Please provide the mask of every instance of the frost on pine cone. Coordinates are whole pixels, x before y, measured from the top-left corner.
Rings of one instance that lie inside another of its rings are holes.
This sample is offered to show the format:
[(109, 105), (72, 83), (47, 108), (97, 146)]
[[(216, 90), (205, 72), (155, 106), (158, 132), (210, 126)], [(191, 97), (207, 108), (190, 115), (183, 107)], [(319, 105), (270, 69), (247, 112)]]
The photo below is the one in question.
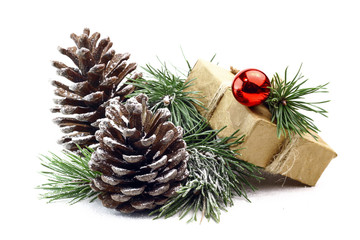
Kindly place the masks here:
[(94, 190), (100, 193), (99, 197), (105, 207), (112, 208), (125, 213), (154, 208), (158, 205), (163, 205), (170, 197), (174, 195), (188, 175), (187, 165), (188, 155), (186, 148), (186, 144), (182, 138), (183, 131), (182, 127), (175, 127), (173, 123), (168, 120), (170, 113), (167, 108), (159, 109), (154, 114), (146, 107), (147, 95), (141, 94), (136, 97), (130, 98), (124, 105), (116, 100), (111, 100), (109, 105), (106, 109), (106, 118), (100, 121), (99, 128), (95, 135), (100, 145), (93, 154), (89, 165), (92, 170), (102, 173), (100, 177), (93, 179), (91, 185)]
[[(62, 131), (67, 134), (58, 141), (67, 149), (74, 151), (78, 149), (76, 144), (82, 147), (88, 146), (97, 143), (94, 134), (98, 130), (97, 119), (105, 117), (105, 108), (108, 104), (108, 99), (117, 98), (121, 101), (130, 93), (134, 90), (134, 86), (125, 84), (128, 75), (136, 69), (137, 65), (133, 63), (128, 64), (127, 61), (131, 55), (127, 53), (121, 54), (116, 54), (114, 50), (110, 50), (112, 43), (108, 37), (99, 41), (100, 34), (96, 32), (90, 35), (90, 29), (84, 29), (83, 33), (79, 36), (73, 33), (71, 37), (74, 41), (76, 46), (65, 49), (59, 48), (60, 53), (64, 54), (70, 58), (77, 68), (69, 67), (62, 62), (54, 61), (53, 64), (58, 70), (58, 74), (66, 78), (72, 82), (70, 86), (58, 81), (51, 82), (56, 87), (55, 94), (60, 97), (54, 100), (57, 106), (52, 109), (52, 112), (61, 113), (68, 116), (55, 118), (54, 122), (59, 125)], [(133, 78), (137, 77), (135, 73)]]

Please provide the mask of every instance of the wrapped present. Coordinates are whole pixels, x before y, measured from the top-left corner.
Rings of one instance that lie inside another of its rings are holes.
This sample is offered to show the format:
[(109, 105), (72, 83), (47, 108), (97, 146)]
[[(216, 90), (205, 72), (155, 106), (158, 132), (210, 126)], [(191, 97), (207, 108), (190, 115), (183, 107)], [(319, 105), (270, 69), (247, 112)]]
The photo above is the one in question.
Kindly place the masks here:
[(310, 135), (292, 137), (291, 141), (283, 136), (278, 138), (276, 132), (276, 125), (271, 120), (271, 114), (265, 105), (262, 104), (254, 107), (247, 107), (237, 102), (233, 96), (231, 88), (234, 76), (231, 72), (207, 61), (202, 60), (198, 60), (189, 75), (188, 80), (195, 79), (192, 86), (188, 88), (188, 91), (197, 91), (201, 92), (202, 98), (199, 99), (207, 109), (200, 108), (198, 109), (203, 116), (207, 118), (211, 127), (215, 129), (219, 129), (226, 126), (224, 130), (220, 132), (219, 137), (230, 136), (234, 131), (239, 130), (238, 135), (245, 135), (244, 143), (239, 146), (234, 146), (234, 149), (242, 148), (240, 158), (263, 168), (269, 172), (286, 176), (310, 186), (314, 186), (329, 163), (337, 155), (320, 137), (316, 140)]

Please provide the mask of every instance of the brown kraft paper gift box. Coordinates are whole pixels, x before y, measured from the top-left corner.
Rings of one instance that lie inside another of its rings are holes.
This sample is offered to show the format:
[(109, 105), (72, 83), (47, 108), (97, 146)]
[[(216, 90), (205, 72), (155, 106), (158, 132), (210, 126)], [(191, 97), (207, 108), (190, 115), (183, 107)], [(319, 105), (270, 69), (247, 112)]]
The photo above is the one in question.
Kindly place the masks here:
[(286, 176), (310, 186), (314, 186), (329, 163), (337, 154), (318, 136), (317, 142), (310, 134), (303, 137), (293, 137), (291, 141), (282, 137), (278, 138), (276, 132), (276, 125), (271, 122), (271, 114), (265, 105), (261, 105), (249, 108), (237, 102), (232, 94), (231, 87), (234, 76), (231, 72), (207, 61), (202, 60), (198, 60), (188, 77), (188, 80), (195, 79), (187, 91), (199, 91), (202, 97), (199, 99), (208, 110), (199, 107), (198, 109), (203, 116), (207, 118), (212, 128), (217, 129), (227, 126), (223, 131), (219, 133), (219, 137), (223, 137), (231, 135), (234, 131), (239, 130), (238, 136), (245, 134), (244, 143), (239, 146), (235, 146), (234, 149), (243, 148), (240, 152), (242, 159), (263, 168), (269, 172), (279, 174)]

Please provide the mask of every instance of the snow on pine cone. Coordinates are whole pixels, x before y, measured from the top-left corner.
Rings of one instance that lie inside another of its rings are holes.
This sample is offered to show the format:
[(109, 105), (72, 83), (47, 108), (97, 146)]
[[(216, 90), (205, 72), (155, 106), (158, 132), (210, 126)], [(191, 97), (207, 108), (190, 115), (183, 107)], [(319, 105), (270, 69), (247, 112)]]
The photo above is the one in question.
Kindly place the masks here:
[[(94, 135), (98, 127), (96, 120), (105, 116), (105, 109), (109, 99), (118, 98), (121, 102), (130, 93), (134, 90), (134, 86), (125, 84), (128, 75), (136, 69), (137, 65), (133, 63), (128, 64), (127, 61), (130, 57), (130, 53), (116, 54), (114, 50), (110, 50), (112, 43), (108, 37), (99, 41), (100, 35), (97, 31), (90, 36), (90, 30), (86, 28), (80, 36), (73, 33), (70, 37), (74, 40), (76, 46), (65, 49), (59, 47), (59, 51), (71, 59), (77, 68), (69, 67), (62, 62), (54, 61), (53, 64), (58, 70), (58, 74), (73, 82), (69, 86), (57, 80), (51, 82), (56, 87), (55, 94), (60, 97), (54, 100), (57, 105), (51, 111), (70, 116), (55, 117), (54, 122), (59, 125), (62, 131), (67, 134), (58, 141), (61, 144), (68, 150), (77, 151), (77, 144), (82, 147), (89, 146), (97, 143)], [(138, 75), (136, 74), (131, 77), (135, 79)]]
[(159, 205), (163, 205), (170, 197), (174, 195), (188, 175), (187, 165), (188, 155), (185, 142), (182, 137), (183, 129), (175, 126), (168, 120), (170, 113), (167, 108), (159, 109), (154, 114), (146, 107), (147, 95), (141, 94), (128, 100), (123, 104), (116, 100), (111, 100), (109, 105), (106, 109), (106, 118), (100, 121), (99, 128), (95, 135), (100, 145), (92, 155), (89, 165), (92, 170), (102, 173), (100, 177), (92, 180), (91, 185), (94, 190), (100, 193), (99, 197), (105, 207), (114, 208), (119, 211), (127, 213), (147, 209), (152, 209)]

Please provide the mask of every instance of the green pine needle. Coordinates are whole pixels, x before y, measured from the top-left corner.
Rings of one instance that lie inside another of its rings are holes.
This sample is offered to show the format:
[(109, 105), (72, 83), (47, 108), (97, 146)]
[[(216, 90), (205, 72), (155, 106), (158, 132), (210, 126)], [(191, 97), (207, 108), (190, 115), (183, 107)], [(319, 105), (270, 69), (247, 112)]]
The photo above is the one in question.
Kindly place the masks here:
[(225, 207), (233, 205), (233, 198), (235, 195), (242, 196), (248, 200), (246, 192), (247, 188), (254, 190), (255, 189), (248, 180), (250, 178), (263, 179), (256, 175), (260, 172), (256, 166), (236, 158), (237, 154), (233, 151), (229, 150), (229, 147), (237, 145), (243, 142), (244, 136), (239, 137), (235, 137), (236, 131), (231, 136), (223, 138), (217, 138), (217, 134), (224, 129), (216, 130), (209, 129), (208, 125), (205, 122), (196, 132), (184, 138), (188, 146), (187, 149), (190, 155), (188, 163), (189, 176), (185, 185), (180, 188), (177, 195), (168, 201), (165, 205), (150, 214), (157, 214), (157, 218), (163, 217), (167, 218), (179, 213), (181, 219), (191, 212), (192, 216), (188, 221), (197, 220), (197, 213), (201, 211), (201, 220), (204, 216), (208, 220), (212, 219), (218, 223), (220, 219), (221, 210), (226, 210)]
[(82, 200), (90, 198), (90, 202), (94, 201), (99, 193), (93, 191), (90, 186), (91, 179), (97, 177), (100, 173), (92, 171), (89, 167), (88, 163), (91, 157), (92, 149), (83, 149), (79, 148), (81, 155), (74, 154), (68, 151), (64, 151), (64, 157), (61, 157), (53, 153), (49, 156), (41, 156), (42, 164), (40, 164), (49, 170), (40, 172), (48, 178), (48, 182), (37, 187), (39, 189), (46, 191), (46, 193), (40, 195), (42, 199), (47, 199), (51, 202), (65, 199), (69, 200), (70, 205), (76, 203)]
[(313, 122), (313, 120), (299, 111), (300, 110), (317, 113), (326, 117), (327, 111), (319, 106), (317, 105), (330, 101), (312, 102), (302, 101), (306, 95), (317, 93), (326, 93), (326, 87), (328, 83), (314, 87), (308, 88), (303, 88), (302, 85), (306, 83), (309, 79), (302, 80), (304, 76), (300, 73), (301, 69), (301, 65), (299, 70), (290, 82), (287, 78), (287, 67), (285, 70), (285, 74), (284, 79), (281, 79), (278, 73), (274, 75), (271, 81), (270, 94), (266, 102), (272, 115), (272, 121), (277, 123), (277, 136), (279, 137), (282, 135), (291, 137), (291, 135), (296, 134), (302, 136), (307, 133), (317, 139), (317, 137), (313, 134), (319, 132), (319, 130)]
[(141, 93), (146, 94), (149, 98), (148, 102), (152, 111), (156, 111), (157, 109), (167, 107), (171, 113), (171, 120), (175, 125), (183, 127), (186, 134), (191, 131), (192, 131), (197, 127), (198, 123), (203, 121), (203, 117), (198, 112), (195, 105), (203, 107), (201, 102), (195, 97), (199, 93), (195, 91), (184, 91), (193, 84), (193, 80), (185, 82), (186, 79), (170, 71), (164, 62), (160, 69), (158, 69), (148, 64), (143, 68), (145, 71), (147, 76), (143, 78), (138, 78), (130, 83), (138, 88), (131, 96)]

